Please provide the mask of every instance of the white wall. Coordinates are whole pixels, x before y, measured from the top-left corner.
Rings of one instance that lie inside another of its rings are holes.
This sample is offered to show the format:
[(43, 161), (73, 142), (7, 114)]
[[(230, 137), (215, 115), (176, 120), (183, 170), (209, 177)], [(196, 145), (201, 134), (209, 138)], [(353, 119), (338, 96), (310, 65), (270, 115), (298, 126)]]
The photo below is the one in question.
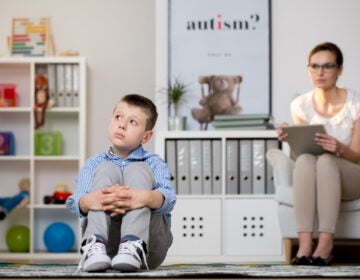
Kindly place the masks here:
[[(88, 92), (87, 155), (102, 152), (109, 144), (107, 137), (107, 127), (112, 108), (121, 95), (132, 92), (141, 93), (155, 100), (156, 88), (161, 87), (166, 75), (166, 52), (164, 48), (166, 36), (155, 31), (166, 32), (164, 12), (156, 15), (156, 9), (166, 11), (166, 0), (0, 0), (0, 53), (7, 55), (6, 37), (11, 33), (11, 18), (16, 17), (31, 17), (50, 16), (57, 50), (62, 51), (69, 49), (79, 51), (81, 55), (87, 57), (88, 67)], [(344, 72), (340, 83), (360, 91), (360, 33), (359, 0), (272, 0), (272, 85), (273, 113), (277, 122), (290, 121), (289, 104), (293, 97), (297, 94), (311, 89), (306, 69), (307, 54), (314, 45), (322, 41), (333, 41), (343, 49), (345, 59)], [(153, 141), (148, 147), (153, 148)]]
[(360, 91), (360, 34), (358, 26), (360, 26), (360, 18), (358, 14), (360, 10), (360, 1), (356, 0), (277, 0), (273, 0), (272, 9), (272, 82), (273, 101), (272, 106), (274, 115), (276, 121), (280, 122), (285, 120), (290, 122), (289, 103), (297, 94), (310, 90), (312, 87), (309, 80), (306, 67), (308, 53), (313, 46), (323, 41), (331, 41), (339, 45), (343, 52), (344, 56), (344, 71), (342, 76), (339, 80), (339, 84)]
[(36, 17), (47, 16), (51, 17), (51, 25), (57, 50), (62, 51), (69, 49), (79, 51), (80, 55), (87, 58), (88, 70), (88, 77), (87, 87), (88, 91), (87, 132), (87, 155), (102, 152), (109, 146), (107, 134), (107, 128), (114, 105), (125, 94), (135, 92), (151, 97), (154, 95), (155, 33), (155, 5), (153, 0), (0, 0), (0, 52), (4, 55), (8, 55), (6, 42), (6, 38), (11, 32), (11, 21), (13, 17)]

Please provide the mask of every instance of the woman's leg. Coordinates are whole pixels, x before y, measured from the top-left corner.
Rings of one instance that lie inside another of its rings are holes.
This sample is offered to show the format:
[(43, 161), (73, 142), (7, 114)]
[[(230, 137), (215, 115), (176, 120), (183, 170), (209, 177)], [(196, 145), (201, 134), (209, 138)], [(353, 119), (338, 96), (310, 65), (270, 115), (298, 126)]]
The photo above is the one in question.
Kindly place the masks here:
[(324, 154), (318, 157), (317, 166), (317, 206), (319, 229), (318, 227), (319, 234), (317, 246), (313, 254), (314, 257), (328, 258), (333, 248), (333, 239), (339, 212), (341, 199), (341, 187), (340, 172), (334, 155), (330, 154)]
[(348, 200), (356, 199), (360, 197), (360, 190), (357, 183), (360, 181), (360, 167), (359, 165), (343, 159), (338, 158), (331, 154), (325, 154), (319, 157), (317, 165), (317, 199), (318, 209), (319, 231), (319, 241), (313, 256), (317, 257), (326, 258), (330, 255), (333, 248), (333, 240), (340, 209), (341, 199)]
[(312, 252), (312, 237), (316, 205), (316, 157), (309, 154), (302, 154), (296, 161), (293, 176), (294, 200), (294, 208), (299, 240), (299, 249), (297, 253), (297, 257), (307, 256), (311, 256)]

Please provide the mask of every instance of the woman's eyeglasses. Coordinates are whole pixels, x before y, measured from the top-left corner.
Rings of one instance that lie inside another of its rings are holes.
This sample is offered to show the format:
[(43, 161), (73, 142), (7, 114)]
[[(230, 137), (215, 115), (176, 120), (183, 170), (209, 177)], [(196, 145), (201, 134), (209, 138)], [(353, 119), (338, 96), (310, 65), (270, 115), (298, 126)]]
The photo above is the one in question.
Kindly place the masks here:
[(311, 64), (309, 64), (308, 67), (310, 71), (310, 72), (314, 73), (319, 71), (321, 69), (326, 73), (332, 72), (333, 70), (338, 68), (338, 65), (333, 63), (329, 63), (321, 65), (313, 63)]

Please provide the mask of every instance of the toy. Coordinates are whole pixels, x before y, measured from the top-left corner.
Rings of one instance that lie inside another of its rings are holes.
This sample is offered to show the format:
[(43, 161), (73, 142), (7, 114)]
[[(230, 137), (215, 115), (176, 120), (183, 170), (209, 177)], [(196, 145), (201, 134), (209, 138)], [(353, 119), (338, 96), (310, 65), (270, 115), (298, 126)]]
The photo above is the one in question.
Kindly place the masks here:
[[(34, 113), (35, 129), (39, 128), (40, 126), (44, 125), (45, 121), (46, 110), (54, 105), (54, 101), (53, 100), (49, 98), (48, 86), (48, 82), (47, 78), (43, 75), (37, 75), (35, 79), (35, 91), (34, 110), (33, 108)], [(38, 109), (40, 109), (40, 119), (39, 121)]]
[(7, 132), (3, 131), (5, 132), (0, 132), (0, 155), (14, 155), (15, 153), (15, 143), (14, 134), (11, 132)]
[(25, 178), (20, 181), (18, 185), (19, 189), (19, 193), (11, 197), (0, 197), (0, 220), (1, 220), (5, 219), (6, 215), (16, 207), (18, 206), (20, 207), (24, 207), (29, 203), (30, 197), (30, 180), (26, 178)]
[(43, 239), (45, 244), (47, 248), (50, 252), (60, 253), (67, 252), (72, 248), (74, 243), (75, 237), (74, 233), (70, 226), (62, 222), (55, 222), (47, 227), (44, 233)]
[(8, 230), (6, 237), (6, 242), (8, 247), (11, 252), (27, 252), (29, 251), (30, 243), (30, 231), (28, 227), (26, 226), (20, 225), (16, 225), (18, 226), (14, 226)]
[(44, 204), (64, 204), (69, 196), (72, 195), (72, 192), (70, 192), (70, 189), (68, 185), (64, 184), (57, 184), (55, 187), (55, 191), (53, 195), (51, 196), (44, 196), (43, 200)]
[[(201, 93), (202, 97), (198, 103), (204, 107), (202, 108), (194, 108), (191, 110), (193, 118), (197, 120), (200, 124), (200, 128), (206, 130), (207, 128), (207, 124), (212, 121), (214, 115), (227, 114), (235, 114), (240, 113), (242, 109), (239, 104), (240, 90), (240, 84), (242, 80), (241, 76), (213, 75), (209, 76), (199, 76), (199, 82), (201, 85)], [(205, 96), (204, 89), (204, 84), (208, 84), (208, 94)], [(237, 85), (236, 99), (233, 98), (233, 92)]]

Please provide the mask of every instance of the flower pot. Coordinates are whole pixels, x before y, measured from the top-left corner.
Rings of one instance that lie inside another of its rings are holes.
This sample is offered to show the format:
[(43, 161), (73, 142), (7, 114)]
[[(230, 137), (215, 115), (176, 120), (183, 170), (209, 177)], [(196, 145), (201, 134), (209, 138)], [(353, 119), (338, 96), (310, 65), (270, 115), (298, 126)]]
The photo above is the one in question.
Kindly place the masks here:
[(186, 117), (182, 116), (169, 116), (168, 123), (168, 129), (171, 131), (182, 130), (186, 130)]

